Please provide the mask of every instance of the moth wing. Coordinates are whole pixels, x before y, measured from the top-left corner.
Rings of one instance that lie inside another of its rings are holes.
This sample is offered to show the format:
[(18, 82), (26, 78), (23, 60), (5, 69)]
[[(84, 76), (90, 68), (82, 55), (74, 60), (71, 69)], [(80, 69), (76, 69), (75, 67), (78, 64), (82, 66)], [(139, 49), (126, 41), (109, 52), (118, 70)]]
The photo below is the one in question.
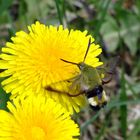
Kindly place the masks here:
[(110, 61), (102, 66), (97, 68), (99, 74), (101, 78), (102, 80), (103, 78), (107, 80), (111, 78), (112, 74), (115, 74), (116, 72), (116, 66), (118, 65), (120, 58), (119, 56), (115, 56), (117, 57), (112, 57), (114, 58), (110, 59)]
[(52, 84), (46, 86), (45, 88), (46, 90), (55, 92), (70, 94), (72, 95), (77, 94), (80, 92), (80, 86), (81, 88), (80, 83), (80, 79), (81, 75), (78, 75), (74, 77), (69, 79), (60, 81), (54, 83), (50, 83)]

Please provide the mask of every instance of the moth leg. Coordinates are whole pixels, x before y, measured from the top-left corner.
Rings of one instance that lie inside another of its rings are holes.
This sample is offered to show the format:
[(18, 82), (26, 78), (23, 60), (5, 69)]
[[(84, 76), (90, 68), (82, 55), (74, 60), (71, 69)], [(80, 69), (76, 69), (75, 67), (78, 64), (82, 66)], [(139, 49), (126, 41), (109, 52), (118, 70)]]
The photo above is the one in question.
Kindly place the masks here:
[(77, 94), (75, 94), (73, 95), (67, 92), (58, 90), (51, 87), (52, 86), (49, 86), (45, 87), (46, 90), (54, 92), (66, 94), (71, 97), (76, 97), (80, 95), (85, 93), (86, 92), (82, 91)]
[(82, 91), (77, 94), (72, 95), (72, 94), (67, 93), (68, 96), (72, 97), (76, 97), (80, 95), (85, 94), (85, 93), (86, 92)]
[(114, 75), (115, 73), (115, 71), (113, 71), (109, 70), (111, 71), (106, 71), (106, 73), (110, 75)]
[(108, 77), (110, 78), (104, 78), (102, 79), (102, 83), (103, 85), (108, 83), (112, 80), (112, 76)]

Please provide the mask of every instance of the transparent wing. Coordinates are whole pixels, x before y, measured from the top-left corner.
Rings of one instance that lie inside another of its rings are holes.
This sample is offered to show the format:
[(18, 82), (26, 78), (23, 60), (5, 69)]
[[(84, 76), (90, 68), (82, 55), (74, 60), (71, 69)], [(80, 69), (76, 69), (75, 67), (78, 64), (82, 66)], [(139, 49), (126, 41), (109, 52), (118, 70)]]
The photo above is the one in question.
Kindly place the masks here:
[(79, 95), (84, 94), (83, 90), (82, 92), (81, 90), (81, 86), (80, 81), (81, 75), (78, 75), (74, 77), (66, 80), (60, 81), (55, 83), (51, 83), (51, 84), (46, 86), (45, 89), (46, 90), (62, 94), (66, 94), (72, 97), (75, 97)]
[(112, 79), (112, 74), (113, 76), (116, 72), (116, 66), (118, 65), (120, 58), (119, 56), (115, 57), (114, 57), (111, 59), (110, 60), (108, 63), (101, 67), (98, 67), (97, 69), (100, 75), (101, 79), (103, 79), (103, 84), (105, 84), (111, 81)]

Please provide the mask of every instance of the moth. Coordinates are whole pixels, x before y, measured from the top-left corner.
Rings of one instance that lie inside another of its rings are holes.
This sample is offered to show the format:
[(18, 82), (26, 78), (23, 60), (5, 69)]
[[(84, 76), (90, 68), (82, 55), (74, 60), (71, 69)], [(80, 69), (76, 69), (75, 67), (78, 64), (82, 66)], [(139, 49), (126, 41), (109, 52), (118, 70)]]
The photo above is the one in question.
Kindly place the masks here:
[[(116, 64), (114, 64), (112, 70), (105, 72), (109, 75), (109, 79), (108, 77), (102, 78), (101, 75), (102, 68), (96, 68), (92, 66), (85, 63), (86, 58), (90, 47), (93, 42), (91, 42), (91, 38), (89, 38), (89, 43), (88, 41), (87, 49), (85, 53), (84, 58), (82, 62), (77, 63), (62, 59), (60, 60), (63, 61), (65, 63), (69, 63), (78, 67), (81, 73), (72, 78), (67, 80), (67, 82), (71, 83), (70, 87), (69, 85), (69, 92), (61, 91), (52, 87), (51, 86), (51, 85), (45, 87), (46, 90), (54, 92), (67, 94), (70, 97), (76, 97), (81, 95), (84, 94), (87, 99), (88, 102), (91, 108), (96, 111), (99, 110), (107, 104), (108, 98), (103, 88), (103, 85), (106, 84), (111, 81), (113, 72), (114, 69)], [(70, 92), (74, 89), (79, 92), (75, 94), (74, 94)]]

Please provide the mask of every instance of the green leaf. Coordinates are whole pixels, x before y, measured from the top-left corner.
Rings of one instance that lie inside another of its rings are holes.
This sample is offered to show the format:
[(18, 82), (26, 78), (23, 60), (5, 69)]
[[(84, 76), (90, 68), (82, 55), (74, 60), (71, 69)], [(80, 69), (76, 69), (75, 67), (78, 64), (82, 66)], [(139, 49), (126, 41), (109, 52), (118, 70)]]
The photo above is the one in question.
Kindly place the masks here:
[[(0, 109), (8, 110), (7, 109), (7, 108), (6, 105), (7, 107), (7, 102), (9, 99), (10, 94), (8, 94), (3, 90), (1, 86), (0, 87)], [(0, 78), (0, 84), (1, 82), (3, 79), (4, 78)]]
[(21, 16), (27, 13), (28, 9), (27, 4), (25, 0), (21, 0), (19, 1), (20, 3), (19, 13), (20, 15)]
[(0, 0), (0, 14), (1, 14), (9, 8), (13, 1), (14, 0)]
[(7, 105), (7, 101), (9, 100), (9, 94), (6, 94), (4, 90), (0, 87), (0, 109), (1, 109), (7, 110), (7, 106), (6, 108)]
[(119, 28), (115, 20), (111, 16), (107, 16), (106, 21), (102, 26), (100, 32), (103, 36), (103, 39), (107, 47), (107, 50), (110, 52), (114, 52), (116, 49), (119, 43), (119, 31), (118, 33)]
[(135, 55), (138, 49), (137, 41), (138, 41), (140, 33), (140, 26), (139, 21), (135, 15), (130, 14), (126, 14), (124, 19), (124, 17), (123, 16), (120, 20), (121, 27), (120, 28), (120, 35), (122, 39), (123, 39), (125, 44), (127, 45), (129, 49), (131, 54), (134, 55)]
[(119, 13), (119, 16), (117, 20), (119, 20), (120, 26), (119, 28), (116, 21), (113, 17), (109, 16), (106, 19), (106, 21), (102, 26), (100, 31), (103, 36), (103, 40), (105, 41), (107, 48), (108, 52), (114, 52), (117, 48), (119, 44), (120, 38), (122, 39), (129, 49), (131, 54), (134, 55), (135, 55), (138, 49), (138, 42), (140, 31), (140, 26), (139, 21), (137, 17), (137, 16), (131, 14), (127, 12), (123, 12)]
[[(127, 106), (126, 105), (122, 105), (120, 108), (120, 126), (122, 134), (122, 135), (124, 138), (125, 140), (127, 136), (126, 131), (127, 133)], [(125, 84), (124, 71), (122, 71), (121, 81), (121, 85), (120, 100), (121, 102), (126, 101), (127, 101), (127, 97), (126, 92)]]

